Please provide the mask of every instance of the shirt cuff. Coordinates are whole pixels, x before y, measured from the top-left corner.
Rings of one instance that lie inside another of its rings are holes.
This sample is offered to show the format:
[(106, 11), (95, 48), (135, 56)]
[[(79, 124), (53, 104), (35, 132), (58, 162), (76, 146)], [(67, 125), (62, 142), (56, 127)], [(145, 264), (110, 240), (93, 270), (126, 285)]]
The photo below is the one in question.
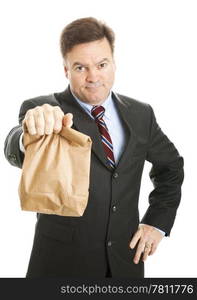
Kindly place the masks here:
[[(158, 228), (153, 226), (156, 230), (158, 230), (164, 237), (166, 234), (166, 233)], [(142, 224), (144, 223), (139, 223)]]
[(153, 227), (160, 232), (163, 236), (165, 236), (165, 232), (161, 230), (156, 227)]
[(19, 141), (19, 147), (21, 152), (25, 153), (25, 149), (23, 143), (23, 134), (24, 136), (23, 132), (20, 136)]

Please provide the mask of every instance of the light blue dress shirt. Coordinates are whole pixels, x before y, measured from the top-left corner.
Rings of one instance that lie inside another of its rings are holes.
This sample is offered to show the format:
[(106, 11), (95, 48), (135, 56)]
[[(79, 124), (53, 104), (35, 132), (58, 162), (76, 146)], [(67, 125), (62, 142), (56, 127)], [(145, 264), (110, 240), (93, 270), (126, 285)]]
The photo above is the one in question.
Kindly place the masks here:
[[(105, 122), (109, 132), (112, 141), (113, 147), (114, 158), (116, 163), (117, 164), (122, 154), (125, 147), (126, 140), (125, 139), (125, 132), (122, 125), (122, 122), (117, 111), (113, 100), (110, 91), (110, 93), (107, 99), (103, 102), (102, 106), (105, 108), (105, 112), (103, 118)], [(95, 118), (91, 115), (91, 111), (93, 107), (93, 105), (85, 103), (80, 100), (73, 94), (74, 97), (80, 105), (86, 112), (90, 117), (94, 119)]]

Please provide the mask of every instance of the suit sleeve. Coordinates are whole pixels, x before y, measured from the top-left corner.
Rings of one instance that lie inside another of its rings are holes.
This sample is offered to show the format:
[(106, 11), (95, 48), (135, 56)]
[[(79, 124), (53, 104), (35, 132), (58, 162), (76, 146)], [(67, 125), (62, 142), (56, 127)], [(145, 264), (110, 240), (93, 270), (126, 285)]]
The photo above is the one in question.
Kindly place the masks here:
[(17, 167), (22, 168), (22, 166), (24, 158), (24, 153), (20, 151), (19, 144), (20, 135), (21, 135), (23, 131), (22, 128), (22, 122), (25, 116), (27, 110), (36, 106), (34, 103), (29, 100), (27, 100), (22, 103), (19, 114), (19, 125), (16, 126), (11, 130), (6, 138), (4, 145), (4, 153), (6, 158), (10, 164)]
[(152, 163), (152, 167), (150, 171), (149, 175), (154, 187), (153, 191), (149, 194), (149, 206), (141, 222), (147, 224), (154, 226), (162, 230), (166, 233), (166, 236), (170, 235), (170, 232), (175, 220), (177, 209), (180, 203), (181, 195), (181, 188), (184, 176), (183, 165), (183, 158), (179, 154), (177, 150), (174, 145), (162, 131), (157, 122), (152, 107), (151, 110), (151, 120), (150, 133), (146, 160)]

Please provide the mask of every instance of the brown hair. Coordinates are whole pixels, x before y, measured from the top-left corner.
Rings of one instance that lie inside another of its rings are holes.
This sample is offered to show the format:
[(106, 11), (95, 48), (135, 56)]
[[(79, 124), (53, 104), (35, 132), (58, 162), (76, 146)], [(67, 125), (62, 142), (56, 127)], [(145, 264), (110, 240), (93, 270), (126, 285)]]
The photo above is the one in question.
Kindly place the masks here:
[(105, 24), (92, 17), (88, 17), (90, 18), (81, 18), (74, 21), (67, 25), (63, 30), (61, 34), (60, 41), (60, 45), (61, 53), (63, 57), (64, 58), (69, 51), (75, 46), (79, 44), (84, 43), (90, 42), (102, 39), (106, 37), (110, 45), (113, 54), (114, 50), (114, 46), (115, 36), (113, 30)]

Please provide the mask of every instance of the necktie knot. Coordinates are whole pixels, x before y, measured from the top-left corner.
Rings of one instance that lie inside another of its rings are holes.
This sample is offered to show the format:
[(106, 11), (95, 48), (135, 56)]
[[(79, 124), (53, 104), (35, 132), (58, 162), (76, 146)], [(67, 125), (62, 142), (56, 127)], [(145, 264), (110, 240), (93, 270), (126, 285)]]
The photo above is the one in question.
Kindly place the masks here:
[(105, 108), (102, 106), (94, 106), (91, 111), (91, 113), (95, 120), (99, 120), (99, 119), (103, 118), (103, 116), (105, 112)]

